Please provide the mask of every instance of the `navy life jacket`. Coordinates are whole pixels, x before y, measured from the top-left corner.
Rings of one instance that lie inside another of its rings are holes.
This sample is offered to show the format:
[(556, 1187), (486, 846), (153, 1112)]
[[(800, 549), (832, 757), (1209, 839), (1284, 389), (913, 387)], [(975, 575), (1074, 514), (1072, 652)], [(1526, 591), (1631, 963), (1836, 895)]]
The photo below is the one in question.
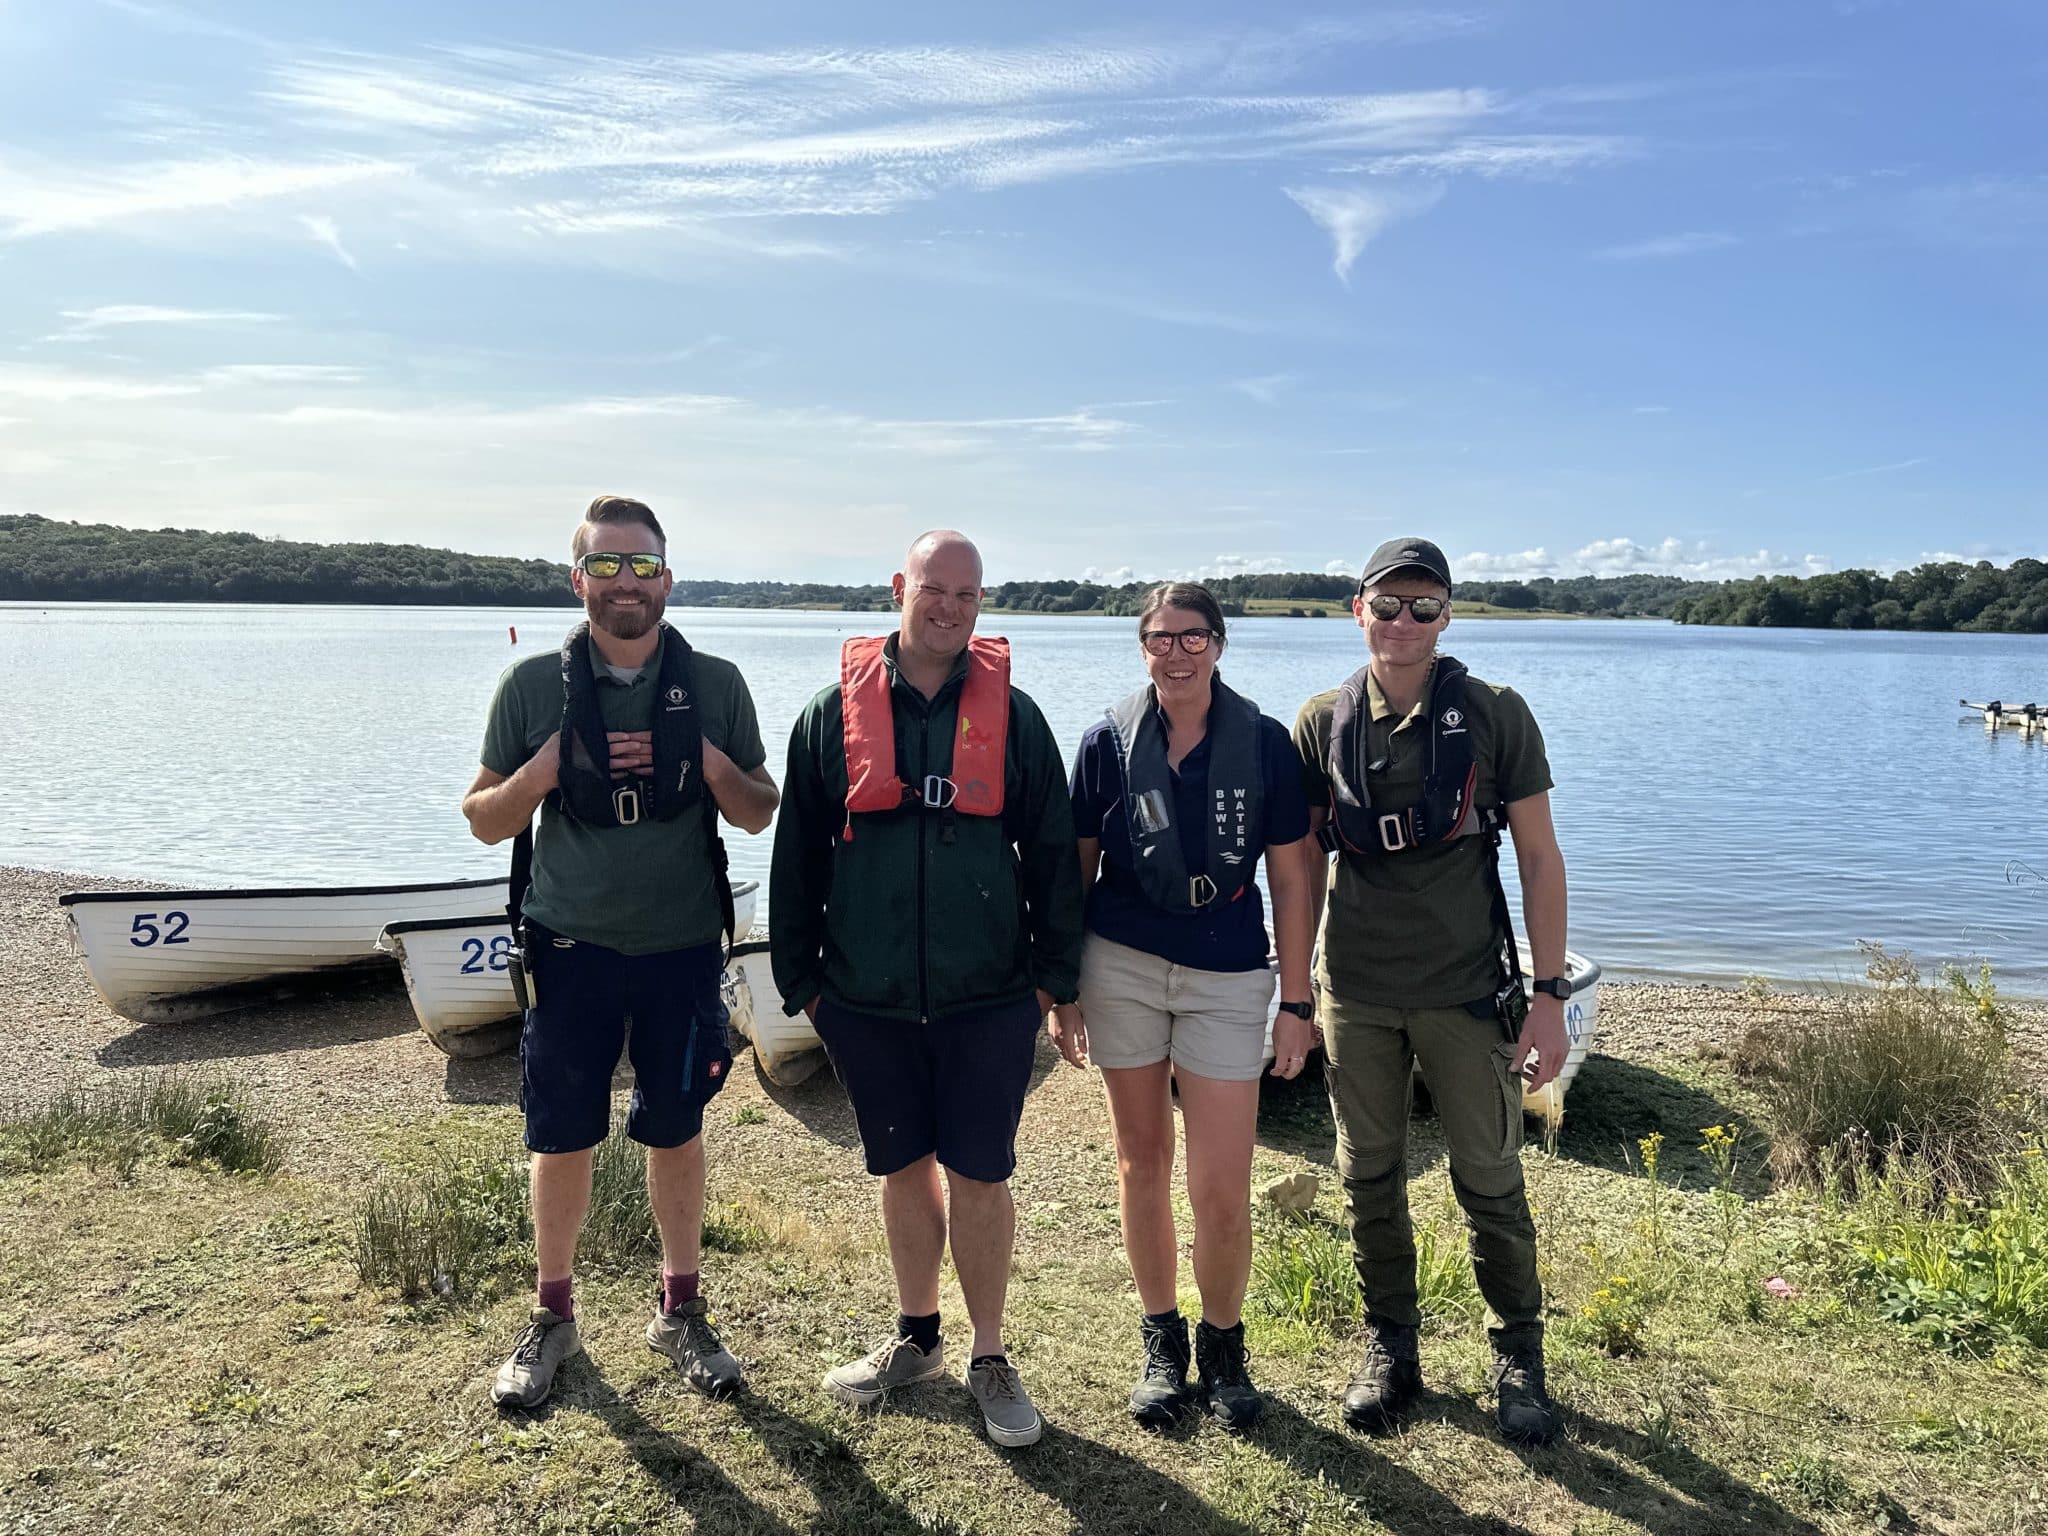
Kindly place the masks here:
[(1108, 711), (1123, 781), (1125, 823), (1132, 841), (1135, 874), (1147, 898), (1165, 912), (1180, 914), (1199, 913), (1218, 900), (1234, 900), (1250, 881), (1263, 845), (1263, 769), (1260, 752), (1258, 708), (1215, 677), (1207, 723), (1207, 797), (1209, 804), (1205, 868), (1190, 874), (1173, 814), (1174, 798), (1167, 739), (1151, 684), (1137, 690)]
[[(695, 808), (704, 816), (723, 933), (732, 942), (737, 913), (729, 876), (729, 857), (718, 829), (716, 799), (703, 788), (703, 732), (696, 706), (692, 647), (672, 626), (662, 623), (656, 710), (652, 726), (653, 772), (616, 782), (611, 778), (609, 748), (593, 670), (588, 622), (576, 626), (559, 652), (564, 694), (557, 787), (547, 798), (556, 810), (590, 826), (630, 826), (644, 819), (672, 820)], [(522, 905), (530, 882), (533, 836), (530, 824), (516, 836), (511, 859), (508, 912), (515, 938), (522, 947)]]
[(1422, 800), (1403, 812), (1377, 812), (1370, 799), (1369, 774), (1380, 765), (1368, 762), (1370, 713), (1367, 688), (1369, 669), (1362, 668), (1341, 685), (1334, 706), (1325, 772), (1331, 788), (1331, 816), (1324, 835), (1325, 848), (1353, 855), (1373, 853), (1394, 854), (1468, 835), (1486, 834), (1497, 840), (1501, 819), (1499, 806), (1477, 807), (1472, 803), (1478, 775), (1464, 703), (1467, 668), (1445, 655), (1435, 663), (1427, 712), (1430, 732)]
[(653, 763), (651, 776), (637, 775), (615, 782), (611, 776), (607, 732), (599, 702), (587, 622), (571, 631), (560, 652), (564, 699), (556, 807), (588, 825), (604, 827), (631, 825), (649, 816), (662, 821), (675, 819), (705, 798), (702, 783), (702, 726), (695, 706), (693, 652), (687, 641), (667, 623), (660, 625), (660, 669), (652, 731)]

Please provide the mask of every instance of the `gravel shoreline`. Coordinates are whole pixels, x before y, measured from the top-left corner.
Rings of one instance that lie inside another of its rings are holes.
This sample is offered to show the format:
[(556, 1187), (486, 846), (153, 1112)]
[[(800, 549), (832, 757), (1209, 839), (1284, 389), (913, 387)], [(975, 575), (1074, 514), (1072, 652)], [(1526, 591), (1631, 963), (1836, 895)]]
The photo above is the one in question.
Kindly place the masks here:
[[(0, 1104), (33, 1105), (69, 1083), (140, 1070), (173, 1067), (230, 1072), (259, 1096), (289, 1106), (302, 1164), (320, 1164), (324, 1128), (371, 1116), (425, 1121), (464, 1104), (517, 1104), (518, 1072), (512, 1055), (459, 1062), (444, 1056), (422, 1036), (395, 970), (387, 979), (181, 1025), (139, 1025), (113, 1014), (97, 995), (71, 945), (57, 896), (73, 889), (148, 889), (147, 883), (0, 866)], [(1776, 989), (1762, 995), (1722, 985), (1603, 983), (1597, 1051), (1635, 1061), (1670, 1054), (1698, 1055), (1726, 1049), (1759, 1012), (1819, 1016), (1843, 1007), (1842, 994), (1818, 988)], [(2031, 1002), (2014, 1005), (2014, 1041), (2030, 1059), (2048, 1063), (2048, 1006)]]

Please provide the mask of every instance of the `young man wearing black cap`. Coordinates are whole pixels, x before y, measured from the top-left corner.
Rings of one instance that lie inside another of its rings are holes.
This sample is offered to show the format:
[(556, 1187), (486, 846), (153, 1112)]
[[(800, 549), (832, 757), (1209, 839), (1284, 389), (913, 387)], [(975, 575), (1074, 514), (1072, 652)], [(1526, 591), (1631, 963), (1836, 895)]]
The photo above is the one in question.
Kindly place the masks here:
[[(1307, 701), (1294, 728), (1314, 824), (1337, 854), (1316, 969), (1329, 1085), (1366, 1321), (1367, 1346), (1343, 1398), (1346, 1422), (1364, 1430), (1390, 1427), (1420, 1392), (1416, 1259), (1406, 1191), (1405, 1156), (1412, 1069), (1419, 1062), (1442, 1122), (1453, 1189), (1466, 1215), (1476, 1276), (1488, 1308), (1499, 1430), (1511, 1440), (1543, 1444), (1558, 1434), (1558, 1413), (1545, 1387), (1536, 1245), (1520, 1164), (1523, 1092), (1553, 1081), (1564, 1062), (1566, 879), (1547, 800), (1552, 784), (1541, 734), (1525, 702), (1508, 687), (1480, 682), (1436, 646), (1450, 619), (1451, 573), (1441, 549), (1424, 539), (1387, 541), (1367, 563), (1353, 604), (1370, 660), (1343, 685)], [(1523, 991), (1496, 864), (1502, 828), (1513, 838), (1535, 977)]]

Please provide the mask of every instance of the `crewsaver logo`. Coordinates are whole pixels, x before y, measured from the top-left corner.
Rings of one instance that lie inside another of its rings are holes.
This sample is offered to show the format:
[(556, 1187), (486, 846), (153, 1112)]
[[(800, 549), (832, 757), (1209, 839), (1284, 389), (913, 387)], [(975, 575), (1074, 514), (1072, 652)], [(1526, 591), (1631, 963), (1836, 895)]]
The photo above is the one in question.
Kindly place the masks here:
[(1446, 710), (1440, 718), (1440, 722), (1447, 731), (1455, 731), (1463, 727), (1464, 717), (1461, 711), (1454, 707)]
[(984, 729), (974, 726), (966, 716), (960, 718), (960, 735), (962, 742), (971, 747), (985, 748), (993, 745), (993, 734)]
[(686, 690), (679, 685), (671, 685), (666, 691), (664, 697), (671, 711), (689, 708), (689, 696)]

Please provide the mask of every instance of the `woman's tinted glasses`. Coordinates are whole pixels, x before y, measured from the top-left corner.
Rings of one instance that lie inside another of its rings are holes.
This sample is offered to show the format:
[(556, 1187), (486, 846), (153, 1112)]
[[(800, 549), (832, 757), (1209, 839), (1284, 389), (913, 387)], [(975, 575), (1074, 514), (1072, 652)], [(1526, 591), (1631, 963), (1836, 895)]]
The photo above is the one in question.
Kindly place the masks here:
[(1184, 653), (1191, 656), (1203, 654), (1209, 646), (1215, 632), (1207, 628), (1198, 628), (1182, 631), (1148, 631), (1141, 636), (1141, 643), (1150, 654), (1162, 657), (1168, 655), (1177, 641)]
[(593, 551), (582, 556), (577, 563), (587, 575), (600, 579), (611, 579), (617, 577), (623, 568), (628, 568), (635, 577), (645, 580), (659, 576), (665, 567), (665, 557), (659, 554), (647, 553), (625, 554), (607, 551)]
[(1418, 624), (1427, 624), (1436, 621), (1449, 606), (1449, 599), (1435, 596), (1405, 597), (1381, 592), (1365, 600), (1368, 609), (1378, 620), (1387, 621), (1395, 620), (1405, 606)]

